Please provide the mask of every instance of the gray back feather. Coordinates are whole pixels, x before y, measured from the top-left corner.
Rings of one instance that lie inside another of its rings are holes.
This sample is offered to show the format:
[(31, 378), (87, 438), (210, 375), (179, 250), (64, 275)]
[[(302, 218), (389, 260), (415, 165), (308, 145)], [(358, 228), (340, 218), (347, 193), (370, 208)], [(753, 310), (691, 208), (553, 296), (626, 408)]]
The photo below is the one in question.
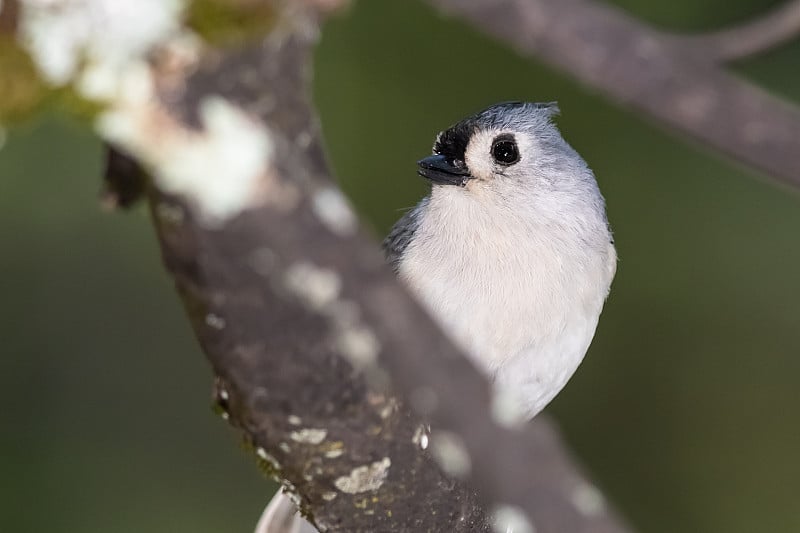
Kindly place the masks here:
[(401, 218), (395, 224), (390, 232), (383, 242), (383, 248), (387, 261), (393, 269), (397, 272), (403, 254), (409, 244), (413, 239), (416, 231), (420, 225), (422, 214), (428, 201), (427, 197), (420, 201), (418, 205), (409, 211)]

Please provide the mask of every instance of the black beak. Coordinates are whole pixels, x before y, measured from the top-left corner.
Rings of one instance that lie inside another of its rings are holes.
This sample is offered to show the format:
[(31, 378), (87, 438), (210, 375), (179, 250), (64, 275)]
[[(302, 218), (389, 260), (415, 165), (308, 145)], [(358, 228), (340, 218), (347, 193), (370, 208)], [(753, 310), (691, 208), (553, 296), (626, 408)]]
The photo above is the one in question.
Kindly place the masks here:
[(417, 162), (418, 166), (418, 174), (424, 177), (435, 184), (464, 186), (468, 180), (473, 178), (466, 167), (457, 167), (443, 155), (432, 155)]

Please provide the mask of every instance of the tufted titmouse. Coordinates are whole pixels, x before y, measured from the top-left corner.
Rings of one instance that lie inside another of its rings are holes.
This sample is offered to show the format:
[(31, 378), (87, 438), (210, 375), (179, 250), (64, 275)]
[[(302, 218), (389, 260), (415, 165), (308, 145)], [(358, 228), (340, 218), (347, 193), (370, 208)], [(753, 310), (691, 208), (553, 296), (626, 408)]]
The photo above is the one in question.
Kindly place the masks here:
[[(605, 204), (593, 174), (581, 157), (566, 143), (551, 119), (559, 111), (555, 104), (512, 102), (494, 105), (459, 122), (437, 135), (432, 155), (418, 162), (418, 173), (431, 182), (431, 193), (397, 222), (383, 244), (388, 260), (401, 278), (442, 327), (493, 382), (502, 418), (514, 420), (533, 418), (561, 390), (581, 362), (595, 332), (596, 325), (616, 269), (617, 256), (605, 211)], [(279, 493), (264, 513), (256, 533), (314, 532), (314, 528), (295, 515), (294, 529), (272, 529), (269, 523), (276, 524), (294, 512), (294, 506)]]

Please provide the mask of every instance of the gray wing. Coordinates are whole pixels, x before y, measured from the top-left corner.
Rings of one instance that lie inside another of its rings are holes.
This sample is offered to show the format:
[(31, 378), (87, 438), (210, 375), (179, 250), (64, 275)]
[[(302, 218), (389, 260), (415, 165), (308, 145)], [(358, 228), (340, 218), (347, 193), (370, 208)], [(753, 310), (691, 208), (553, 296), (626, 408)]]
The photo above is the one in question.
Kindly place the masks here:
[(418, 205), (409, 211), (401, 218), (397, 221), (388, 235), (383, 242), (383, 248), (387, 261), (397, 273), (402, 256), (415, 234), (421, 222), (422, 213), (429, 199), (425, 197)]

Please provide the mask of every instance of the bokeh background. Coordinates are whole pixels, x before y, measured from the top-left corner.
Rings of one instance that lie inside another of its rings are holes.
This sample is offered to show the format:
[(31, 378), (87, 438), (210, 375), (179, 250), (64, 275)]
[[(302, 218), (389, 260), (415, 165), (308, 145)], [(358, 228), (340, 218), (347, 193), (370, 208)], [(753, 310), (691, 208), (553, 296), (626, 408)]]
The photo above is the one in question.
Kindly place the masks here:
[[(461, 24), (441, 17), (416, 0), (361, 1), (327, 25), (317, 55), (316, 95), (332, 160), (346, 192), (378, 236), (425, 193), (425, 184), (415, 176), (415, 161), (429, 151), (435, 132), (487, 104), (508, 99), (559, 100), (564, 115), (558, 120), (567, 138), (592, 165), (605, 193), (621, 259), (616, 280), (589, 356), (571, 383), (548, 410), (557, 418), (571, 447), (608, 496), (642, 533), (703, 532), (800, 532), (800, 257), (800, 196), (653, 126), (548, 68), (519, 56)], [(161, 265), (145, 209), (119, 214), (102, 214), (97, 204), (102, 148), (88, 127), (53, 113), (10, 131), (0, 157), (0, 529), (10, 533), (248, 532), (275, 486), (263, 479), (233, 433), (209, 409), (210, 374)], [(707, 30), (745, 19), (777, 3), (757, 0), (616, 0), (619, 5), (655, 25), (678, 31)], [(800, 41), (734, 67), (743, 75), (788, 98), (800, 100)]]

